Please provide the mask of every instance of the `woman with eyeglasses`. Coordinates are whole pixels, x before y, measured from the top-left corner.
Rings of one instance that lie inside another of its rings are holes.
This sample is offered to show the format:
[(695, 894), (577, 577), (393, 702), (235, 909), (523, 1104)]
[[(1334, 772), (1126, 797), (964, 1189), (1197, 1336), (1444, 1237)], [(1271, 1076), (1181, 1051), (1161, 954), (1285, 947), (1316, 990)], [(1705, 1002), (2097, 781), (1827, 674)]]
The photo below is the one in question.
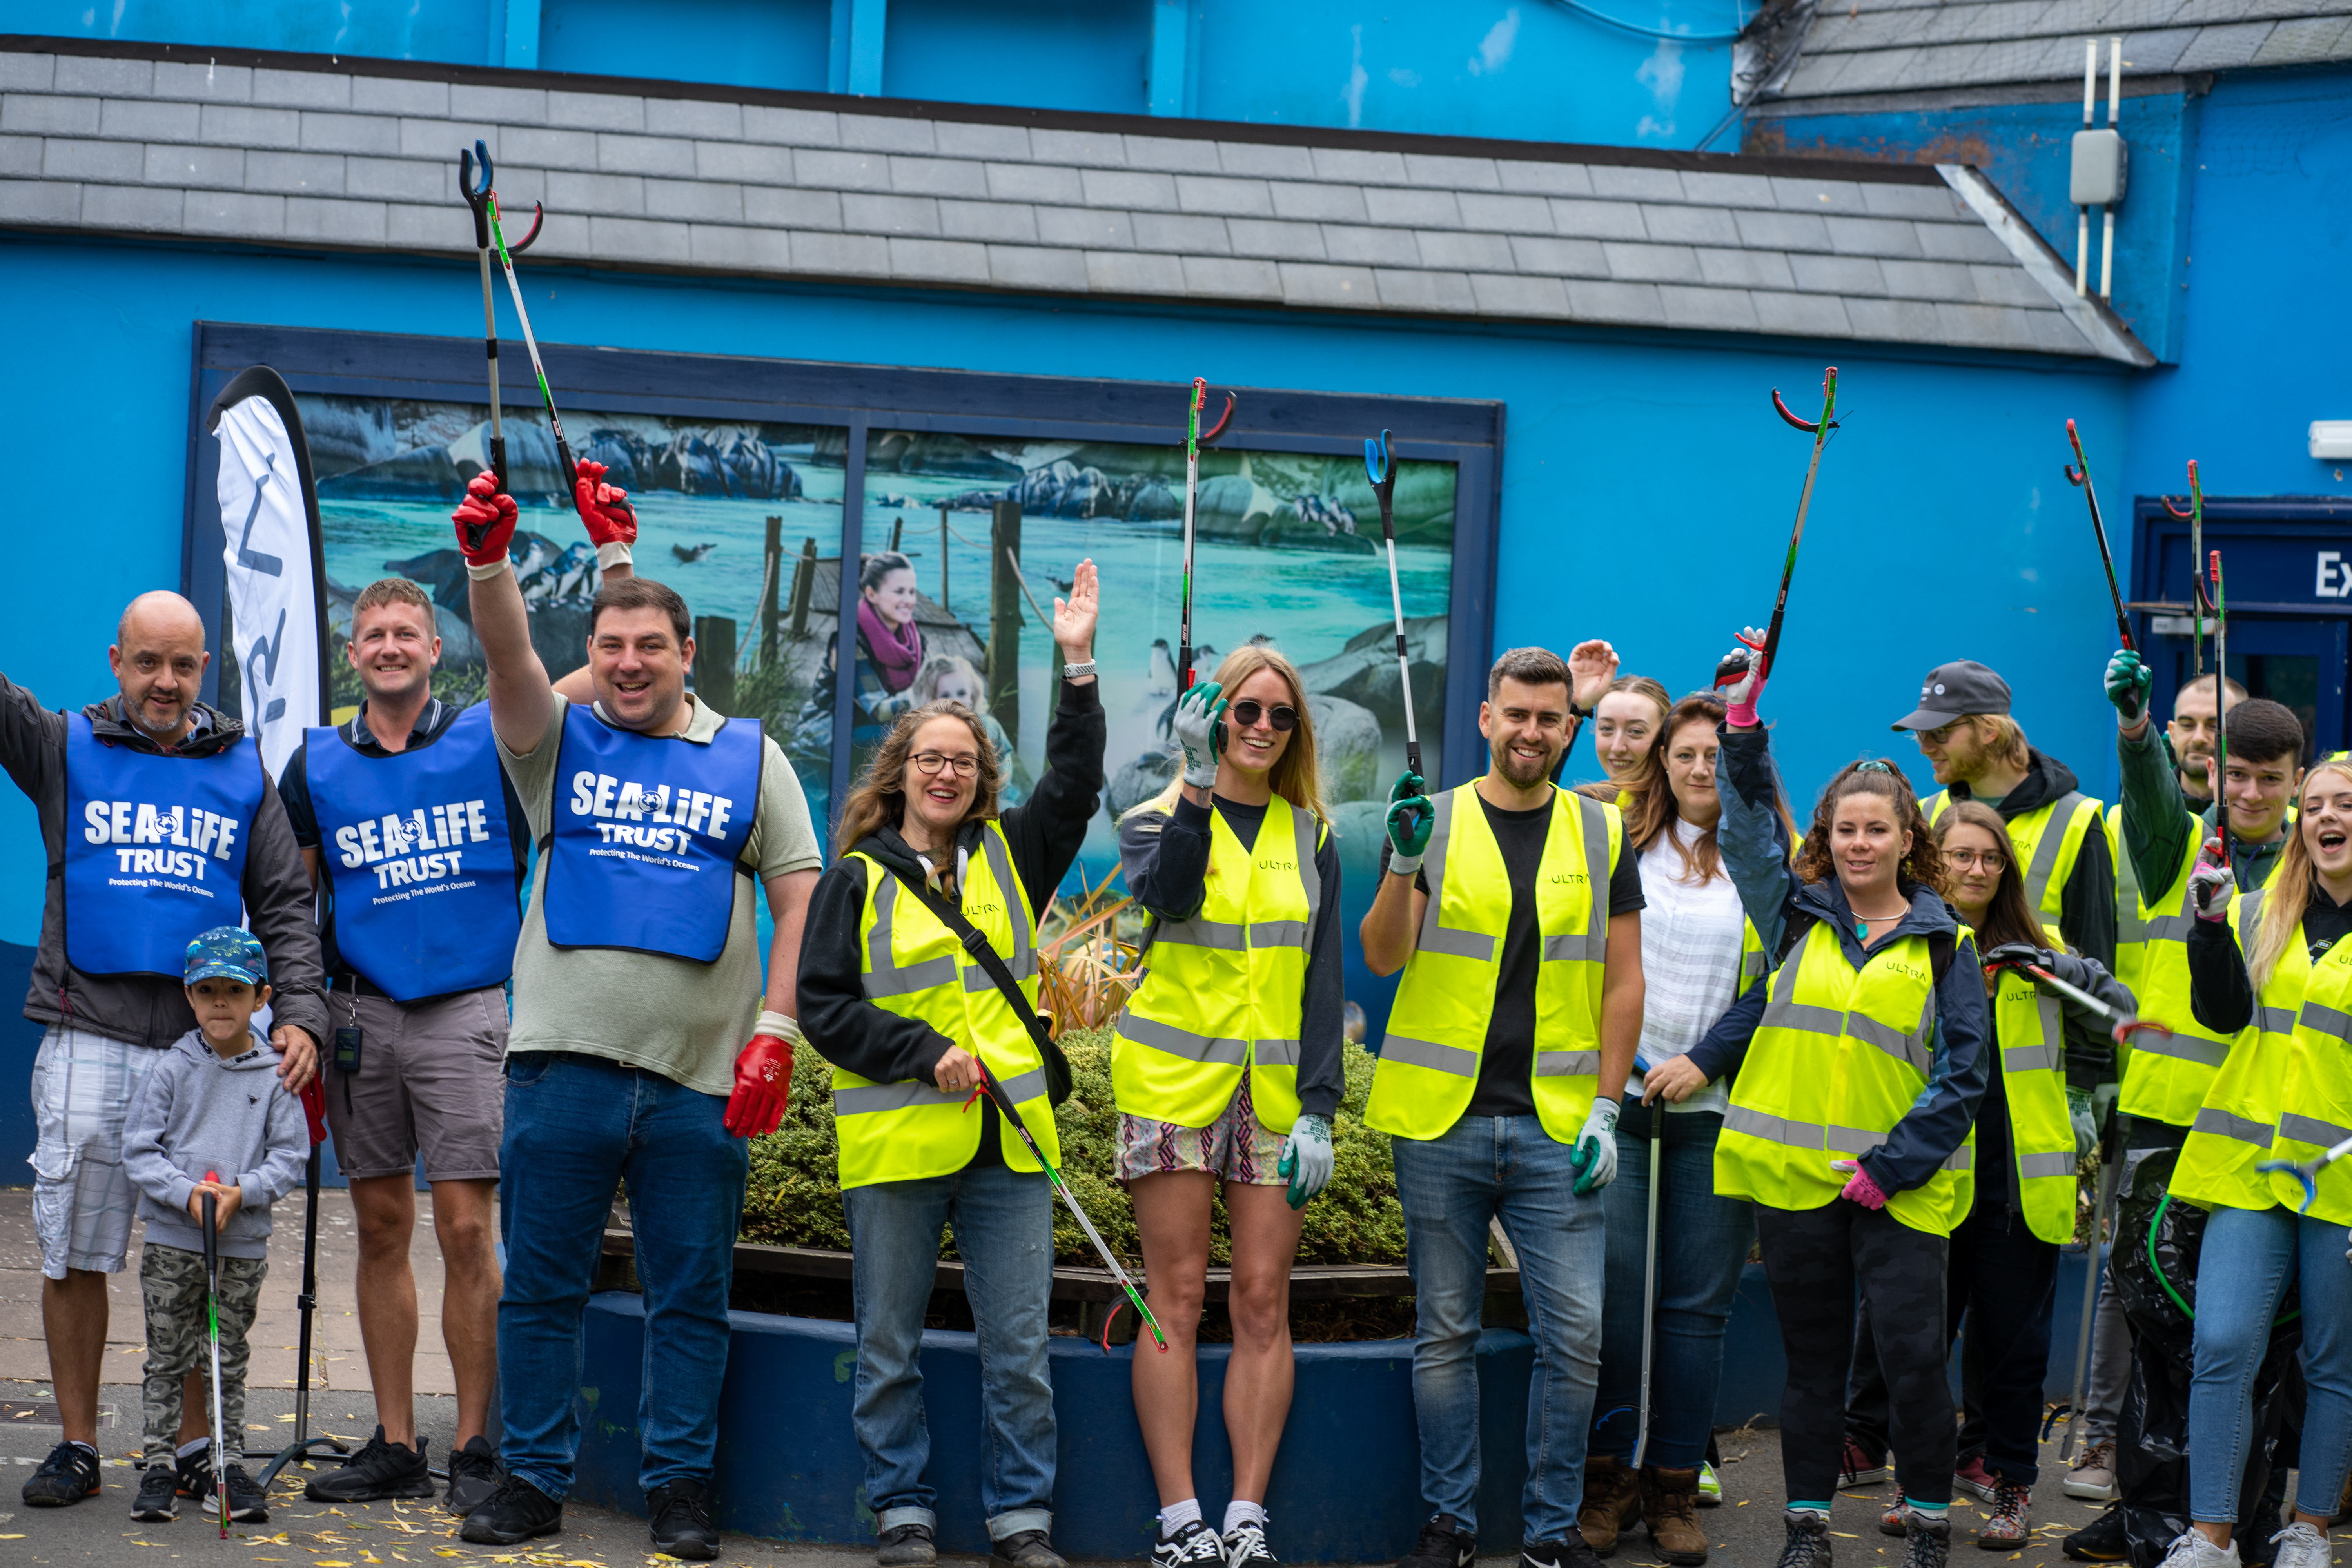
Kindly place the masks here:
[[(930, 1448), (918, 1357), (943, 1226), (953, 1228), (984, 1360), (982, 1496), (997, 1568), (1063, 1568), (1049, 1542), (1057, 1442), (1045, 1349), (1054, 1248), (1051, 1184), (1035, 1159), (981, 1088), (991, 1076), (1046, 1157), (1059, 1163), (1047, 1054), (1038, 1041), (1036, 921), (1079, 852), (1102, 789), (1105, 724), (1091, 653), (1098, 604), (1095, 565), (1079, 563), (1068, 601), (1055, 600), (1053, 634), (1067, 663), (1047, 742), (1047, 770), (1026, 803), (1000, 812), (1001, 761), (981, 716), (961, 702), (938, 700), (898, 718), (843, 807), (836, 859), (812, 896), (797, 989), (803, 1033), (831, 1065), (844, 1205), (852, 1239), (856, 1360), (853, 1415), (884, 1568), (934, 1562), (935, 1491), (924, 1477)], [(965, 937), (982, 938), (993, 959), (982, 963)]]
[[(1302, 1230), (1301, 1207), (1332, 1174), (1331, 1120), (1344, 1091), (1339, 861), (1324, 805), (1307, 701), (1297, 669), (1270, 647), (1240, 647), (1178, 702), (1173, 728), (1185, 754), (1180, 778), (1123, 818), (1119, 847), (1129, 889), (1150, 915), (1146, 977), (1121, 1017), (1112, 1059), (1118, 1122), (1118, 1173), (1133, 1200), (1153, 1312), (1168, 1337), (1169, 1352), (1135, 1355), (1132, 1395), (1160, 1500), (1154, 1568), (1211, 1563), (1270, 1568), (1265, 1493), (1290, 1403), (1294, 1371), (1287, 1317), (1290, 1268)], [(1223, 1415), (1234, 1462), (1233, 1495), (1218, 1529), (1203, 1518), (1192, 1468), (1197, 1402), (1195, 1348), (1212, 1245), (1213, 1202), (1221, 1186), (1230, 1230), (1233, 1351), (1223, 1381)]]
[[(1936, 826), (1952, 907), (1974, 935), (1988, 967), (1987, 1087), (1976, 1118), (1975, 1183), (1970, 1210), (1950, 1235), (1946, 1276), (1946, 1331), (1970, 1321), (1972, 1374), (1958, 1447), (1962, 1465), (1978, 1458), (1992, 1478), (1993, 1496), (1977, 1544), (1987, 1549), (2017, 1551), (2031, 1541), (2030, 1493), (2041, 1468), (2036, 1431), (2042, 1414), (2060, 1247), (2076, 1232), (2077, 1163), (2098, 1141), (2092, 1103), (2095, 1085), (2114, 1073), (2103, 1016), (2037, 984), (2021, 965), (2032, 963), (2124, 1014), (2136, 1011), (2134, 997), (2096, 962), (2069, 952), (2053, 925), (2038, 921), (2027, 901), (2023, 872), (2002, 817), (1979, 801), (1952, 801)], [(1848, 1451), (1883, 1457), (1887, 1447), (1888, 1391), (1870, 1340), (1868, 1306), (1855, 1352), (1845, 1429)], [(1883, 1532), (1900, 1536), (1906, 1531), (1906, 1509), (1899, 1501), (1880, 1521)]]

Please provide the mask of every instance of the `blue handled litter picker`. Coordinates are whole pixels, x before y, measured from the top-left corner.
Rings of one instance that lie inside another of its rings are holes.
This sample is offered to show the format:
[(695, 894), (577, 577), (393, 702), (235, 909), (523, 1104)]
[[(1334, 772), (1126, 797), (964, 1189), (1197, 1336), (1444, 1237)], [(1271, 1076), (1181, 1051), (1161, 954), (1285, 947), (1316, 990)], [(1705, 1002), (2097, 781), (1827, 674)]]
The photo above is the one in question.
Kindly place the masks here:
[(2264, 1161), (2256, 1166), (2257, 1173), (2286, 1173), (2294, 1176), (2303, 1187), (2305, 1197), (2298, 1212), (2307, 1212), (2317, 1197), (2316, 1177), (2326, 1168), (2352, 1152), (2352, 1138), (2348, 1138), (2306, 1162)]

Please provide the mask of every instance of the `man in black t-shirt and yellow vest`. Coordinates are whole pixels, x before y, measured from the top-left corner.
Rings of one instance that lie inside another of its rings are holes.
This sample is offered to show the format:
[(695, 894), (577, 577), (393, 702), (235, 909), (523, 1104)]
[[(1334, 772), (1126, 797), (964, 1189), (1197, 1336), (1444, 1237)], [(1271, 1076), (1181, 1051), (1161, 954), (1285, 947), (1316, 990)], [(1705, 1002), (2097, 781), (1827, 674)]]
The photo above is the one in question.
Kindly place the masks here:
[(1490, 1226), (1498, 1218), (1517, 1254), (1539, 1351), (1529, 1443), (1521, 1568), (1595, 1568), (1576, 1523), (1598, 1368), (1605, 1256), (1602, 1189), (1615, 1173), (1614, 1121), (1640, 1031), (1643, 994), (1638, 866), (1616, 808), (1550, 784), (1581, 715), (1599, 700), (1614, 661), (1604, 643), (1580, 645), (1570, 662), (1538, 647), (1508, 650), (1493, 666), (1479, 725), (1491, 748), (1487, 773), (1432, 800), (1409, 773), (1392, 796), (1384, 875), (1360, 931), (1367, 965), (1376, 973), (1404, 973), (1381, 1047), (1366, 1121), (1391, 1136), (1418, 1305), (1413, 1380), (1429, 1521), (1402, 1568), (1466, 1568), (1475, 1555), (1479, 1415), (1475, 1363)]

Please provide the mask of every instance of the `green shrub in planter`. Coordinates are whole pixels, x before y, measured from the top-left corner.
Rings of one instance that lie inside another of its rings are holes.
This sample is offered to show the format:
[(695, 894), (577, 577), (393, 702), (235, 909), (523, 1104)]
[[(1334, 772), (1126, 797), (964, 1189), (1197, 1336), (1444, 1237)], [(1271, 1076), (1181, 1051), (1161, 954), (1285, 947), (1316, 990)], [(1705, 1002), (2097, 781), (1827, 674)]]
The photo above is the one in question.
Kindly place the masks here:
[[(845, 1249), (850, 1246), (837, 1181), (837, 1146), (830, 1101), (831, 1068), (814, 1049), (805, 1049), (796, 1057), (791, 1108), (777, 1132), (752, 1142), (742, 1237), (750, 1241)], [(1300, 1263), (1402, 1265), (1405, 1254), (1404, 1228), (1386, 1137), (1362, 1125), (1361, 1113), (1370, 1085), (1374, 1059), (1360, 1047), (1344, 1047), (1347, 1093), (1335, 1121), (1335, 1173), (1328, 1190), (1305, 1208)], [(1118, 1117), (1110, 1079), (1110, 1029), (1069, 1033), (1061, 1042), (1073, 1068), (1075, 1092), (1056, 1111), (1065, 1177), (1108, 1244), (1129, 1263), (1141, 1261), (1132, 1206), (1114, 1177)], [(1056, 1202), (1055, 1214), (1057, 1261), (1093, 1266), (1098, 1262), (1074, 1218)], [(1230, 1247), (1221, 1196), (1214, 1215), (1212, 1262), (1229, 1263)], [(955, 1256), (943, 1236), (940, 1257)]]

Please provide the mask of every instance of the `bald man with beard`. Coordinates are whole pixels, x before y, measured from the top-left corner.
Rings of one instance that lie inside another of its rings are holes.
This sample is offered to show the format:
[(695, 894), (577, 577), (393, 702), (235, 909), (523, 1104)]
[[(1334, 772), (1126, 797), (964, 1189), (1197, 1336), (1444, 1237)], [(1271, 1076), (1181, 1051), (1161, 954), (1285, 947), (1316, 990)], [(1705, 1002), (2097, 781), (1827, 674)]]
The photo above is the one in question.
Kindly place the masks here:
[[(198, 700), (208, 657), (201, 616), (180, 595), (157, 591), (136, 597), (123, 613), (109, 658), (119, 693), (71, 715), (46, 710), (33, 694), (0, 677), (0, 763), (36, 807), (50, 871), (26, 1016), (47, 1028), (34, 1067), (36, 1226), (42, 1251), (44, 1324), (63, 1439), (23, 1487), (26, 1506), (67, 1507), (98, 1492), (97, 1398), (108, 1324), (108, 1275), (124, 1268), (136, 1199), (122, 1166), (122, 1131), (131, 1103), (154, 1061), (196, 1025), (181, 981), (185, 945), (203, 930), (247, 920), (267, 952), (274, 987), (271, 1042), (290, 1092), (310, 1082), (328, 1025), (309, 879), (281, 802), (241, 723)], [(180, 1434), (184, 1447), (205, 1433), (202, 1384), (192, 1378)], [(209, 1463), (200, 1451), (182, 1458), (182, 1490), (200, 1496), (210, 1488)]]

